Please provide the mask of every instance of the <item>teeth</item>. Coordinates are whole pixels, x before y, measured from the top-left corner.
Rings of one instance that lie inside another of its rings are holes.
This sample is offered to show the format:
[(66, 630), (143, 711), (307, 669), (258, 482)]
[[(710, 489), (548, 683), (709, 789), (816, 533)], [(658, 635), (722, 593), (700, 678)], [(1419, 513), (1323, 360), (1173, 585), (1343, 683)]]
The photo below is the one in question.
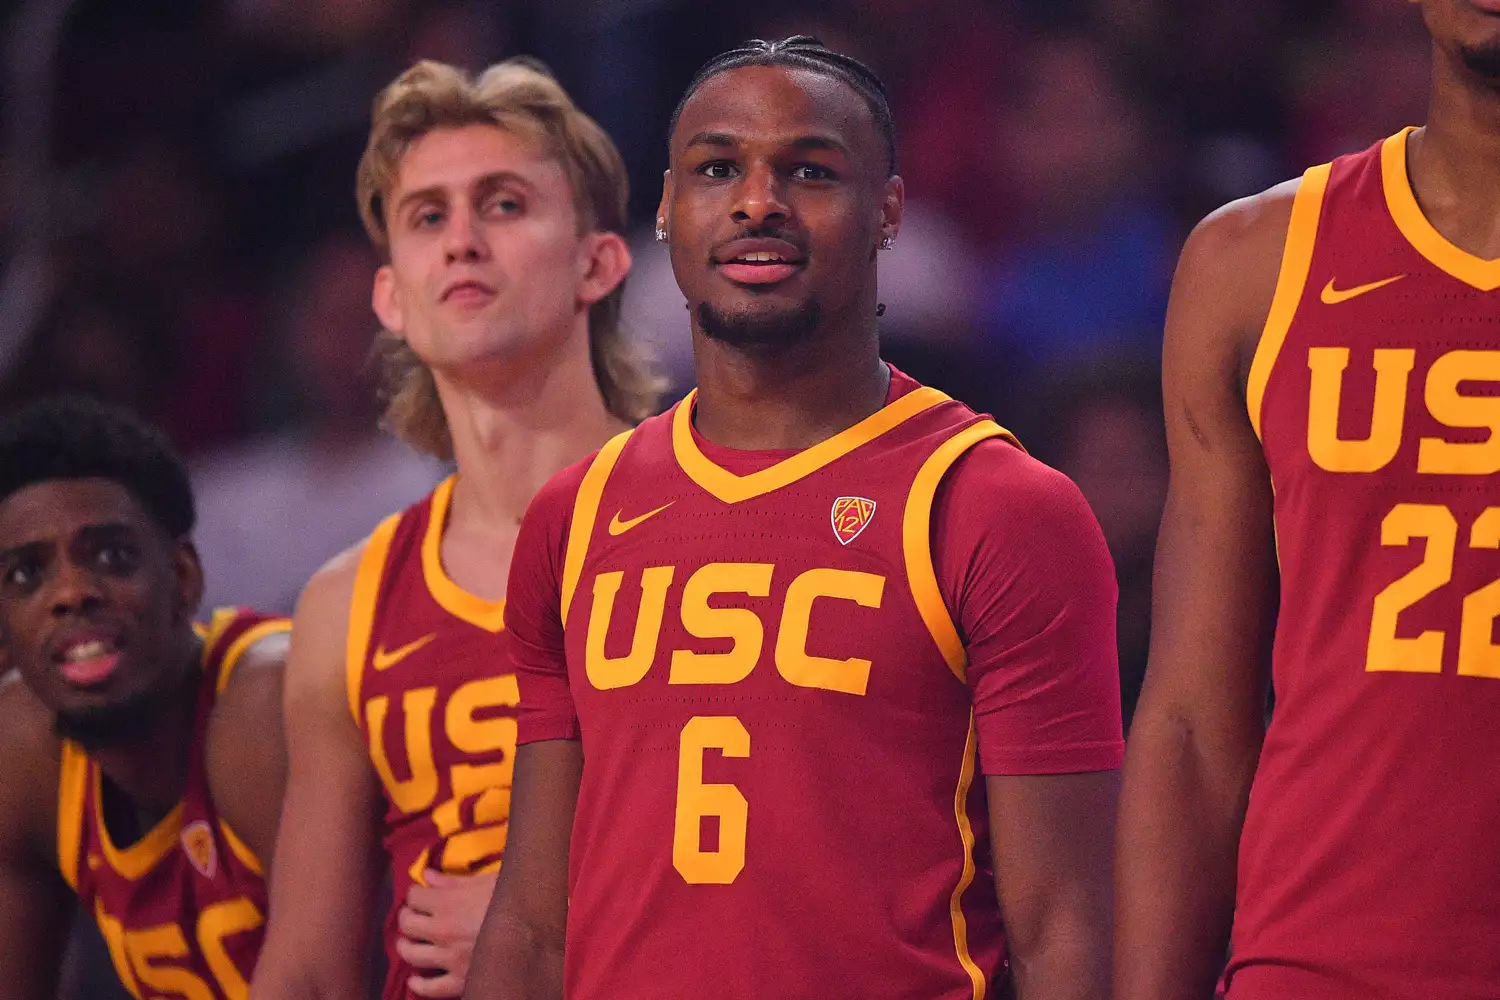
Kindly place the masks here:
[(65, 659), (74, 662), (87, 660), (106, 655), (110, 650), (109, 644), (100, 640), (93, 640), (75, 645), (68, 649), (65, 654)]
[(783, 262), (783, 258), (778, 254), (771, 252), (756, 252), (743, 255), (738, 259), (745, 262)]

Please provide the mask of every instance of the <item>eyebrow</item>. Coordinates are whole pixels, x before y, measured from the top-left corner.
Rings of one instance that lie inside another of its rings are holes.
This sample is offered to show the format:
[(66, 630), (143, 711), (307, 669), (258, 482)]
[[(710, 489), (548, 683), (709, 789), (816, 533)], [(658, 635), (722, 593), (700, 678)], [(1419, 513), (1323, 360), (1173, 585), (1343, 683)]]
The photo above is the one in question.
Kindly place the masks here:
[[(524, 188), (529, 192), (535, 192), (535, 185), (525, 177), (513, 171), (502, 170), (484, 174), (470, 182), (469, 188), (487, 191), (509, 184)], [(400, 198), (395, 207), (395, 214), (399, 214), (411, 204), (431, 200), (445, 200), (448, 185), (437, 184), (411, 191)]]
[[(132, 526), (122, 522), (106, 522), (87, 525), (77, 531), (77, 536), (89, 541), (94, 542), (135, 535), (138, 531)], [(9, 562), (27, 555), (39, 554), (54, 543), (49, 539), (38, 539), (0, 550), (0, 562)]]
[[(830, 136), (817, 134), (798, 137), (789, 143), (790, 147), (797, 150), (824, 150), (849, 155), (849, 149), (845, 144)], [(698, 133), (691, 137), (684, 148), (689, 149), (695, 146), (709, 146), (719, 148), (739, 146), (739, 140), (731, 134), (720, 132), (706, 132)]]

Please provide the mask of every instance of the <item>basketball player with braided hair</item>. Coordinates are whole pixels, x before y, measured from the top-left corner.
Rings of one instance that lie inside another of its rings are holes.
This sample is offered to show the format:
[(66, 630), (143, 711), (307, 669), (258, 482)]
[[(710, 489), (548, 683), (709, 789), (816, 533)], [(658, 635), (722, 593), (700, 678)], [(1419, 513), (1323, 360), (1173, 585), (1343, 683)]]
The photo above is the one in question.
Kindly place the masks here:
[(388, 867), (396, 895), (384, 932), (389, 967), (384, 1000), (459, 995), (471, 947), (506, 846), (516, 725), (516, 681), (506, 667), (506, 572), (521, 516), (533, 493), (547, 478), (655, 408), (655, 385), (619, 337), (620, 298), (630, 259), (624, 239), (627, 175), (613, 143), (538, 63), (517, 58), (474, 77), (438, 62), (417, 63), (379, 94), (356, 185), (366, 229), (386, 260), (374, 276), (373, 299), (387, 379), (387, 425), (413, 446), (457, 463), (457, 474), (409, 509), (388, 518), (361, 544), (332, 561), (309, 582), (299, 602), (285, 691), (290, 769), (285, 816), (272, 883), (273, 917), (252, 992), (258, 1000), (356, 997), (366, 962), (366, 934), (380, 864)]
[(875, 261), (898, 237), (904, 198), (884, 89), (870, 69), (801, 36), (727, 52), (698, 73), (674, 117), (658, 228), (691, 311), (698, 388), (667, 414), (649, 419), (548, 482), (527, 511), (512, 561), (507, 618), (520, 694), (514, 830), (465, 993), (472, 1000), (823, 997), (977, 1000), (1012, 989), (1025, 1000), (1094, 1000), (1107, 992), (1116, 771), (1123, 753), (1114, 635), (1115, 583), (1102, 533), (1073, 483), (1033, 459), (997, 424), (879, 359)]

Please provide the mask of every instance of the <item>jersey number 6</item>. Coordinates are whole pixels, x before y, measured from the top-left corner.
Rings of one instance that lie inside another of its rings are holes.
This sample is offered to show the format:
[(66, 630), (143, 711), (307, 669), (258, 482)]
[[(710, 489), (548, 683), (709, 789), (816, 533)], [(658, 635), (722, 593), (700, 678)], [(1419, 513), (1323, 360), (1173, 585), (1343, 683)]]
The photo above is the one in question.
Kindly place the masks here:
[[(750, 736), (740, 720), (732, 716), (698, 716), (689, 720), (681, 732), (673, 845), (673, 865), (688, 884), (730, 884), (744, 868), (748, 811), (748, 801), (735, 785), (723, 783), (704, 783), (703, 764), (706, 750), (717, 749), (726, 757), (746, 758), (750, 751)], [(705, 851), (702, 846), (702, 819), (714, 816), (718, 821), (718, 844), (715, 850)]]

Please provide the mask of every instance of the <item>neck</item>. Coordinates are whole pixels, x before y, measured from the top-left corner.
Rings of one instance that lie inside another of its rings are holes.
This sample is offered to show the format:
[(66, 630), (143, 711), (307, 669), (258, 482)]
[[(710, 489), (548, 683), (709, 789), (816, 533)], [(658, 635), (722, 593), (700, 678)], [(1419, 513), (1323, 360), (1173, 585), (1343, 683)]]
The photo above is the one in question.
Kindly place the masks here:
[(142, 812), (156, 819), (170, 811), (183, 797), (192, 753), (204, 751), (193, 747), (200, 675), (195, 666), (202, 646), (194, 636), (190, 649), (182, 654), (192, 661), (180, 674), (180, 680), (164, 698), (144, 737), (128, 745), (103, 748), (89, 751), (105, 776)]
[(1422, 206), (1435, 226), (1454, 242), (1485, 257), (1500, 257), (1500, 89), (1475, 77), (1462, 64), (1457, 55), (1435, 48), (1428, 126), (1412, 137), (1409, 161), (1412, 185)]
[(840, 336), (829, 330), (815, 331), (806, 341), (776, 351), (745, 350), (706, 337), (694, 321), (694, 350), (698, 381), (697, 405), (694, 422), (700, 433), (715, 444), (741, 450), (803, 450), (829, 438), (882, 408), (889, 388), (888, 369), (881, 363), (872, 305), (868, 327)]
[(436, 371), (437, 386), (451, 434), (458, 474), (448, 524), (495, 529), (513, 528), (540, 487), (555, 473), (586, 455), (627, 426), (606, 409), (595, 380), (590, 359), (586, 316), (580, 316), (575, 328), (553, 355), (519, 364), (513, 361), (492, 364), (458, 378)]

